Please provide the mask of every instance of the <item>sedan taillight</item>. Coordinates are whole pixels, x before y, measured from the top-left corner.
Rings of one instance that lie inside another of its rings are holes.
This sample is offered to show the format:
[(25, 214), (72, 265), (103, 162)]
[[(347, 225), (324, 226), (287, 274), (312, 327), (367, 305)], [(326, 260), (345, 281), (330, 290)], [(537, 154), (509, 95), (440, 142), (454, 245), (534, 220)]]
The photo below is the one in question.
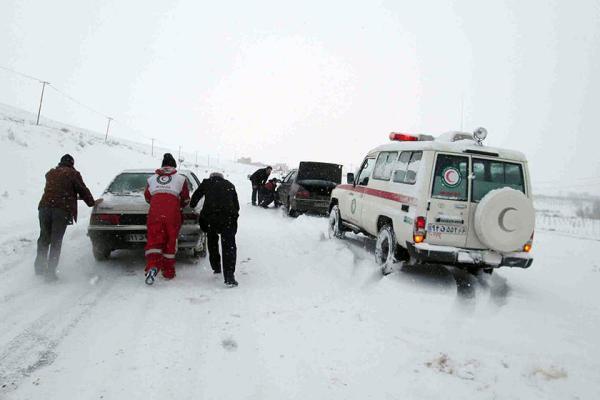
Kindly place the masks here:
[(308, 199), (310, 196), (310, 192), (304, 189), (301, 189), (296, 192), (295, 198), (300, 199)]

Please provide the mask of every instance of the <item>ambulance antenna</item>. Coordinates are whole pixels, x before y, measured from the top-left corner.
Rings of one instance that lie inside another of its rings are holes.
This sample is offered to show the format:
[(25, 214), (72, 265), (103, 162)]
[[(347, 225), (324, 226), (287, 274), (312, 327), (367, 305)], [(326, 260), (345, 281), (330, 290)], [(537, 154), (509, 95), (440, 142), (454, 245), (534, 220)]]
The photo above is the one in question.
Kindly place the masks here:
[(460, 108), (460, 131), (462, 132), (464, 128), (464, 94), (461, 95)]

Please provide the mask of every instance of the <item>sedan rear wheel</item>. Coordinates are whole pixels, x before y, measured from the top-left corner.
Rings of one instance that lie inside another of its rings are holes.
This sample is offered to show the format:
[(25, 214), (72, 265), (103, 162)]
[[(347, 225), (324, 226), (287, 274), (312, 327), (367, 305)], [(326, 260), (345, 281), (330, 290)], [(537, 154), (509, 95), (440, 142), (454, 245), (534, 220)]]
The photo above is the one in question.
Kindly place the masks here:
[(296, 218), (298, 215), (297, 211), (292, 207), (291, 199), (288, 198), (287, 205), (287, 212), (288, 216), (293, 217), (291, 218)]
[(394, 271), (394, 265), (397, 261), (395, 256), (396, 250), (396, 239), (395, 234), (391, 225), (387, 224), (380, 229), (377, 238), (375, 252), (375, 258), (377, 263), (381, 268), (383, 275), (387, 275)]
[(106, 244), (100, 243), (92, 243), (92, 249), (94, 258), (98, 261), (106, 261), (110, 257), (111, 249)]

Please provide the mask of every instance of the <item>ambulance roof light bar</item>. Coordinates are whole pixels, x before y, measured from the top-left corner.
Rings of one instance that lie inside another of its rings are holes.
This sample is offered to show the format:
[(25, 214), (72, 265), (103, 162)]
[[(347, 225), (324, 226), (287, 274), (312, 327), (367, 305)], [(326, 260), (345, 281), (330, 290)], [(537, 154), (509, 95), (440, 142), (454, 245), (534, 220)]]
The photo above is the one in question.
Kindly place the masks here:
[(411, 134), (395, 132), (391, 132), (388, 138), (392, 141), (430, 141), (434, 140), (433, 136), (429, 135), (421, 134), (414, 135), (416, 134)]

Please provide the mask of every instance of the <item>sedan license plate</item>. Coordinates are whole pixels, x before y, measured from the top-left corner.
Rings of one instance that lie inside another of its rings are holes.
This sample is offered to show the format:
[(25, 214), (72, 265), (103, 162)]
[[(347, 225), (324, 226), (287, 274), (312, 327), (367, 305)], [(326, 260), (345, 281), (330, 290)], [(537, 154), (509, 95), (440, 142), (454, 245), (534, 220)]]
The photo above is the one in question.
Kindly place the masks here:
[(125, 236), (125, 240), (128, 242), (146, 242), (146, 235), (144, 234), (128, 234)]
[(441, 224), (429, 224), (427, 231), (433, 233), (442, 233), (460, 235), (466, 235), (466, 230), (464, 226), (449, 225)]

